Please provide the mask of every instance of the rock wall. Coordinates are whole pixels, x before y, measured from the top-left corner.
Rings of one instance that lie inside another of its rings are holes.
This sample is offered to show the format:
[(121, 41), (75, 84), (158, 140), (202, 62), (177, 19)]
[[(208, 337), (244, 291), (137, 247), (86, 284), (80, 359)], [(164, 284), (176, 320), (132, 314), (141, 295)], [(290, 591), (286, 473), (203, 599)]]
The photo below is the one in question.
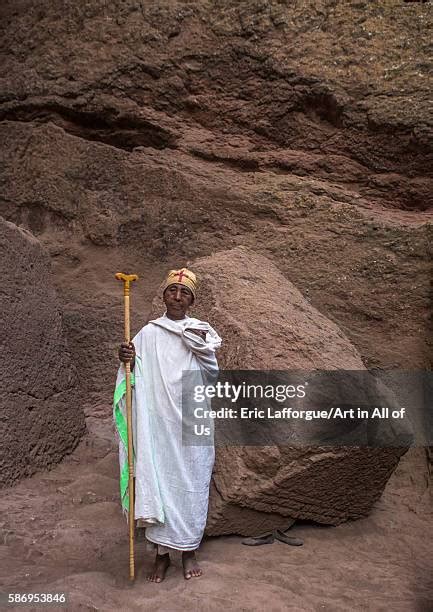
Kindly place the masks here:
[[(433, 15), (425, 3), (307, 1), (184, 2), (175, 0), (153, 3), (95, 0), (82, 5), (55, 0), (47, 4), (20, 0), (1, 3), (0, 23), (3, 59), (0, 69), (0, 105), (1, 161), (4, 167), (0, 215), (31, 230), (47, 248), (51, 256), (68, 339), (92, 405), (111, 394), (106, 379), (116, 366), (115, 347), (122, 322), (114, 273), (123, 268), (137, 273), (146, 280), (133, 293), (133, 321), (138, 329), (149, 311), (151, 299), (166, 269), (241, 244), (271, 259), (316, 307), (344, 330), (368, 366), (425, 367), (431, 364), (432, 337), (427, 322), (430, 310), (432, 153), (428, 41)], [(90, 328), (100, 356), (96, 365), (86, 348), (86, 330)]]
[(431, 368), (433, 339), (429, 319), (431, 311), (432, 171), (429, 36), (433, 17), (428, 3), (365, 2), (250, 0), (230, 2), (168, 0), (151, 4), (133, 0), (93, 0), (83, 3), (6, 0), (0, 5), (0, 42), (3, 59), (0, 68), (0, 120), (2, 179), (1, 216), (35, 234), (50, 255), (67, 340), (83, 386), (80, 401), (86, 413), (96, 420), (109, 417), (118, 342), (123, 338), (121, 290), (113, 275), (121, 270), (141, 275), (132, 295), (132, 332), (137, 331), (149, 315), (152, 298), (167, 269), (241, 245), (269, 259), (318, 311), (341, 328), (366, 367)]
[(1, 334), (0, 421), (1, 425), (0, 486), (9, 485), (39, 469), (53, 466), (74, 449), (85, 429), (83, 412), (78, 403), (78, 379), (64, 337), (56, 293), (53, 287), (48, 260), (39, 242), (28, 232), (0, 219), (0, 259), (2, 263), (2, 284), (0, 294), (0, 309), (2, 313)]
[(59, 0), (42, 7), (29, 0), (1, 3), (2, 40), (6, 51), (1, 73), (3, 94), (0, 109), (1, 119), (33, 124), (54, 122), (67, 132), (91, 142), (101, 142), (129, 152), (139, 147), (161, 150), (187, 151), (192, 159), (203, 159), (247, 171), (268, 171), (315, 177), (357, 190), (357, 194), (394, 208), (426, 210), (431, 206), (431, 106), (429, 102), (429, 32), (432, 16), (428, 6), (387, 1), (379, 4), (364, 2), (251, 0), (239, 2), (186, 2), (173, 0), (145, 4), (136, 0), (96, 1), (71, 6)]

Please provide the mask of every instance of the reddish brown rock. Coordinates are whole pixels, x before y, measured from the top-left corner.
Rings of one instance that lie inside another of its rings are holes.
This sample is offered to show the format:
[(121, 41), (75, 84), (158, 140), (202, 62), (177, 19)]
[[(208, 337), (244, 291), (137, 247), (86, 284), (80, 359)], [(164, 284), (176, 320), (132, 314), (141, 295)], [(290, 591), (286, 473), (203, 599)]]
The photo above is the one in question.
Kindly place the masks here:
[[(389, 477), (406, 449), (384, 448), (322, 447), (232, 446), (225, 448), (218, 448), (210, 500), (207, 533), (213, 535), (236, 533), (247, 535), (257, 534), (273, 527), (286, 525), (290, 518), (308, 519), (327, 524), (337, 524), (351, 518), (366, 516), (380, 496)], [(365, 370), (361, 358), (351, 343), (336, 325), (316, 310), (270, 261), (243, 248), (235, 248), (198, 260), (190, 265), (202, 282), (194, 313), (199, 317), (209, 319), (223, 338), (224, 343), (220, 353), (220, 366), (227, 369), (322, 370)], [(160, 306), (155, 300), (155, 314)]]
[(111, 4), (94, 0), (84, 6), (53, 2), (41, 9), (31, 0), (4, 1), (0, 9), (0, 31), (2, 43), (0, 118), (18, 122), (53, 123), (76, 136), (131, 152), (136, 148), (186, 151), (193, 158), (201, 158), (246, 171), (266, 168), (278, 172), (314, 175), (393, 208), (426, 210), (431, 207), (432, 127), (429, 74), (429, 34), (432, 22), (431, 10), (421, 3), (402, 4), (357, 2), (343, 5), (327, 0), (285, 4), (277, 0), (236, 2), (186, 2), (145, 3), (129, 0)]
[(113, 274), (121, 269), (141, 275), (132, 297), (132, 328), (137, 332), (149, 312), (151, 299), (167, 269), (185, 264), (187, 260), (242, 244), (265, 256), (327, 317), (342, 328), (368, 367), (431, 368), (432, 337), (427, 324), (431, 309), (431, 127), (428, 79), (428, 37), (420, 34), (431, 28), (431, 10), (417, 2), (402, 8), (363, 2), (343, 6), (327, 1), (302, 3), (259, 2), (187, 4), (173, 0), (163, 4), (89, 2), (86, 6), (54, 2), (41, 8), (29, 0), (6, 1), (0, 6), (3, 53), (0, 110), (2, 182), (1, 216), (32, 231), (50, 253), (68, 342), (83, 383), (82, 403), (87, 414), (109, 415), (118, 344), (123, 336), (121, 293)]
[[(122, 333), (121, 309), (113, 275), (119, 268), (138, 273), (146, 281), (134, 292), (132, 322), (138, 330), (160, 279), (167, 269), (193, 258), (242, 244), (268, 257), (318, 308), (345, 331), (369, 367), (430, 367), (432, 339), (426, 325), (431, 307), (428, 221), (431, 215), (432, 174), (430, 85), (427, 78), (432, 10), (420, 3), (357, 3), (256, 1), (211, 3), (170, 0), (160, 3), (90, 1), (85, 5), (55, 1), (40, 7), (31, 0), (5, 0), (0, 7), (0, 38), (2, 45), (0, 116), (2, 180), (1, 215), (37, 235), (52, 257), (68, 342), (86, 386), (85, 409), (90, 412), (95, 402), (110, 400), (112, 389), (107, 382), (116, 365), (116, 345)], [(88, 329), (99, 354), (96, 361), (88, 356)]]
[(2, 262), (2, 285), (0, 295), (0, 310), (2, 314), (1, 335), (1, 346), (0, 409), (1, 419), (0, 486), (8, 485), (43, 468), (50, 467), (59, 462), (63, 456), (73, 450), (84, 431), (84, 415), (77, 401), (77, 391), (78, 381), (63, 334), (61, 317), (56, 294), (52, 284), (49, 262), (38, 240), (28, 232), (0, 218), (0, 258)]
[[(431, 299), (432, 189), (431, 52), (430, 45), (433, 14), (430, 3), (315, 0), (284, 2), (280, 0), (206, 1), (91, 0), (84, 2), (4, 0), (0, 4), (0, 98), (2, 189), (0, 215), (34, 233), (50, 254), (67, 340), (83, 385), (82, 402), (89, 417), (90, 434), (102, 435), (48, 475), (38, 474), (2, 497), (1, 512), (5, 515), (2, 582), (21, 592), (68, 592), (72, 606), (126, 609), (143, 606), (142, 590), (126, 589), (128, 542), (122, 514), (89, 496), (83, 508), (63, 485), (77, 481), (93, 492), (87, 477), (101, 471), (95, 461), (112, 441), (108, 431), (117, 345), (123, 335), (121, 291), (112, 275), (121, 269), (141, 275), (132, 297), (132, 327), (136, 332), (149, 314), (151, 300), (167, 269), (184, 265), (187, 261), (242, 244), (270, 260), (324, 316), (336, 323), (357, 349), (366, 367), (432, 369)], [(431, 504), (425, 462), (419, 449), (418, 463), (405, 456), (371, 518), (330, 531), (299, 526), (309, 544), (294, 558), (283, 545), (238, 551), (236, 539), (210, 540), (204, 546), (209, 607), (231, 604), (250, 609), (278, 608), (317, 609), (323, 606), (377, 609), (379, 592), (389, 608), (428, 609), (431, 601), (430, 561)], [(167, 585), (151, 603), (164, 609), (195, 608), (197, 595), (169, 576)], [(261, 530), (281, 516), (232, 504), (224, 516), (229, 529), (236, 530), (240, 520)], [(114, 453), (112, 466), (103, 465), (105, 494), (116, 495), (117, 459)], [(151, 567), (151, 559), (137, 550), (138, 578)], [(347, 572), (348, 542), (353, 563)]]

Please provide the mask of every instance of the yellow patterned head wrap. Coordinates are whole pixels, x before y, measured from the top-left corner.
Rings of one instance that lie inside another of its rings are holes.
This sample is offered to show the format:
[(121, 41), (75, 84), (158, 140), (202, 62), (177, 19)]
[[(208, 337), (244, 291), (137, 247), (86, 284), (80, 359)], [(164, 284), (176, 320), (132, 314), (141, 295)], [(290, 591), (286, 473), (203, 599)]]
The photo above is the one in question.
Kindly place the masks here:
[(170, 270), (163, 286), (163, 293), (167, 287), (173, 284), (180, 284), (185, 286), (190, 289), (195, 300), (196, 295), (197, 283), (196, 275), (191, 271), (186, 268), (183, 268), (179, 270)]

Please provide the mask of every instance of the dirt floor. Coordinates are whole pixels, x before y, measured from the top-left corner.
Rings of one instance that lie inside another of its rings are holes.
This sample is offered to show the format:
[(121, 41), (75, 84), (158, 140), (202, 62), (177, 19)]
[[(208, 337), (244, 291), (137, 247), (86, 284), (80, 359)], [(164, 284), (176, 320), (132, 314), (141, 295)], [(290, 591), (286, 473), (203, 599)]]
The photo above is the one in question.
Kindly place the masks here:
[[(0, 502), (2, 543), (0, 549), (2, 561), (0, 589), (4, 592), (67, 592), (69, 610), (201, 610), (270, 610), (327, 611), (390, 610), (425, 612), (433, 609), (433, 564), (431, 556), (431, 537), (433, 521), (432, 489), (424, 449), (412, 449), (403, 458), (371, 515), (367, 518), (333, 527), (325, 527), (312, 524), (297, 524), (292, 528), (293, 534), (304, 538), (304, 546), (295, 548), (278, 542), (263, 547), (248, 547), (241, 544), (242, 538), (236, 536), (207, 538), (202, 545), (199, 556), (204, 572), (203, 577), (186, 582), (183, 578), (179, 558), (174, 558), (165, 581), (160, 584), (147, 583), (146, 576), (152, 565), (152, 555), (141, 541), (136, 544), (137, 579), (133, 585), (128, 584), (128, 541), (126, 524), (123, 520), (118, 499), (117, 456), (111, 422), (102, 409), (86, 419), (89, 431), (75, 452), (50, 472), (41, 473), (5, 491)], [(27, 606), (27, 610), (44, 608)]]

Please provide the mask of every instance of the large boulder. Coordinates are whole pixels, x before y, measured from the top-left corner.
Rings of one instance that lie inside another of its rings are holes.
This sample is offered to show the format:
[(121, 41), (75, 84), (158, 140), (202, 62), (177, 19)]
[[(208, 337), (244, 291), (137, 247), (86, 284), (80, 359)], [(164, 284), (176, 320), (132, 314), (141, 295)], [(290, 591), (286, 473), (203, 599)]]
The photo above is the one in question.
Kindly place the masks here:
[[(405, 448), (367, 448), (320, 446), (293, 447), (281, 446), (246, 447), (230, 446), (217, 449), (206, 532), (210, 535), (235, 533), (252, 535), (277, 526), (282, 527), (292, 518), (313, 520), (324, 524), (333, 524), (367, 515), (375, 501), (379, 498), (387, 481)], [(219, 356), (220, 368), (231, 369), (316, 370), (365, 370), (361, 358), (349, 340), (336, 325), (315, 309), (268, 259), (240, 247), (197, 260), (190, 265), (201, 281), (201, 289), (192, 314), (210, 321), (222, 337), (224, 343)]]
[(32, 234), (0, 218), (0, 258), (2, 262), (2, 282), (0, 294), (0, 309), (2, 314), (1, 335), (0, 418), (1, 433), (0, 470), (0, 486), (9, 485), (39, 469), (49, 467), (59, 462), (65, 454), (73, 450), (85, 429), (84, 415), (77, 402), (77, 377), (63, 336), (61, 316), (57, 304), (57, 297), (51, 281), (49, 263), (40, 243)]

